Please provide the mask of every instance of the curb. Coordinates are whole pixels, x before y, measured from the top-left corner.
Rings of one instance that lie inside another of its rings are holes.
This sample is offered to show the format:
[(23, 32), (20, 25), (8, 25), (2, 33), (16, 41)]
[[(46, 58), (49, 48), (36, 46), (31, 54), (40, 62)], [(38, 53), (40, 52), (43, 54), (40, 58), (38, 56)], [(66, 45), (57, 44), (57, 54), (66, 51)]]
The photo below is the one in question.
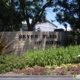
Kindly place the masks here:
[(33, 78), (33, 77), (37, 78), (42, 77), (43, 78), (48, 77), (52, 78), (51, 77), (57, 78), (55, 77), (59, 78), (63, 78), (62, 77), (64, 78), (69, 77), (73, 77), (73, 75), (8, 75), (10, 76), (6, 75), (0, 75), (0, 78)]

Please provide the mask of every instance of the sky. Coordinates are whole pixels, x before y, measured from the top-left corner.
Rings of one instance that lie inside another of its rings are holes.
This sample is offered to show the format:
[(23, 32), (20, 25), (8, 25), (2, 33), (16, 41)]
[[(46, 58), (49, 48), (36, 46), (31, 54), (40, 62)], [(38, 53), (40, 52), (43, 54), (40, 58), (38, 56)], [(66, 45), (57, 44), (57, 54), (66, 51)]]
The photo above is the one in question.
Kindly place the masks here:
[[(53, 9), (51, 8), (50, 8), (46, 9), (46, 11), (47, 15), (46, 13), (46, 19), (50, 21), (50, 23), (52, 19), (54, 21), (52, 23), (56, 25), (57, 26), (59, 27), (57, 28), (61, 28), (65, 29), (63, 25), (56, 21), (56, 17), (55, 19), (56, 13), (52, 12)], [(71, 30), (70, 25), (68, 23), (67, 28), (69, 30)]]

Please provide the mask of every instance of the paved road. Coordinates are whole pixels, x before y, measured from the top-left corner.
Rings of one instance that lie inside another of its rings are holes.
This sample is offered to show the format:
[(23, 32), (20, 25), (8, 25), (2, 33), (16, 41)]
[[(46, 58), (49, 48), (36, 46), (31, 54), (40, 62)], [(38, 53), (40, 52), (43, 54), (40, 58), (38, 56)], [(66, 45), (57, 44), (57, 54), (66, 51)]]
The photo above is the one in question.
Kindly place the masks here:
[(7, 77), (0, 77), (0, 80), (80, 80), (80, 78), (78, 79), (73, 79), (73, 77), (11, 77), (13, 78), (9, 77), (11, 78)]

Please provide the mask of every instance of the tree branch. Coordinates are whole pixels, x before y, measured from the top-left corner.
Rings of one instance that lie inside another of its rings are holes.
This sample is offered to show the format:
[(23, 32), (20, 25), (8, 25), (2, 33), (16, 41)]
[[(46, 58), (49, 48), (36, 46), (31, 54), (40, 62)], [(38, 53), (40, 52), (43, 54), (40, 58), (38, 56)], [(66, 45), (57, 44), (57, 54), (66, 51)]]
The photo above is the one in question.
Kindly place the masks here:
[(42, 9), (38, 11), (38, 12), (34, 17), (33, 21), (32, 22), (32, 26), (33, 26), (38, 22), (42, 15), (45, 9), (46, 8), (50, 6), (51, 6), (52, 2), (52, 0), (48, 0), (46, 4), (42, 7)]

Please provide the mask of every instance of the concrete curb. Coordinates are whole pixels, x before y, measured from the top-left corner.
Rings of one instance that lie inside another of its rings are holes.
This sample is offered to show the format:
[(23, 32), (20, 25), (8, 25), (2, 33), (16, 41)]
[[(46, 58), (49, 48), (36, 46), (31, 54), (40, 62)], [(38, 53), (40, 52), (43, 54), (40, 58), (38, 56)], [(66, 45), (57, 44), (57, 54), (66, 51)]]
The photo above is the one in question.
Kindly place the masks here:
[(57, 78), (55, 77), (60, 78), (64, 77), (63, 78), (69, 77), (73, 77), (73, 75), (0, 75), (0, 78), (21, 78), (19, 77), (24, 78), (33, 78), (33, 77), (37, 78), (42, 77), (43, 78), (48, 77), (52, 78), (51, 77)]

